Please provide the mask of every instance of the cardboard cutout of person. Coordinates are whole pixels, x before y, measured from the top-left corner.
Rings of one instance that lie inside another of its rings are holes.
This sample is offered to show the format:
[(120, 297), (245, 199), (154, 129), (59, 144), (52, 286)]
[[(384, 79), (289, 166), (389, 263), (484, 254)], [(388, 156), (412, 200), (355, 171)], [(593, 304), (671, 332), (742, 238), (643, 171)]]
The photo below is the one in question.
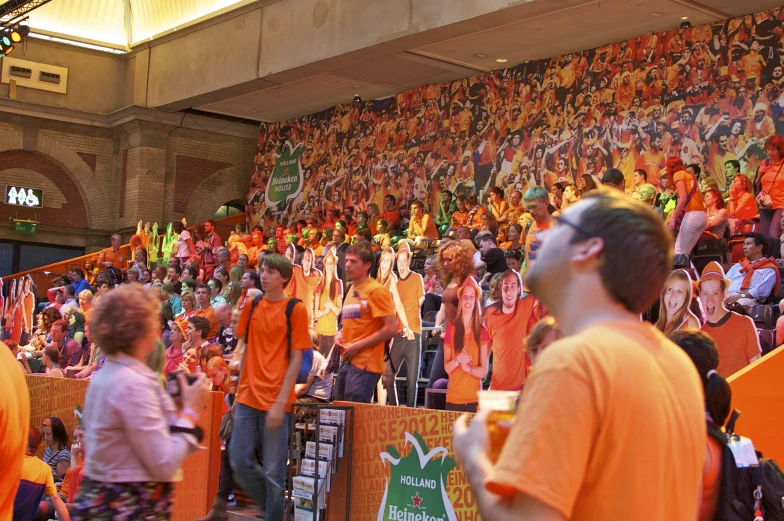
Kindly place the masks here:
[(302, 253), (300, 263), (295, 268), (293, 278), (293, 282), (296, 289), (296, 297), (302, 301), (305, 305), (308, 313), (309, 325), (312, 329), (314, 326), (314, 297), (317, 289), (321, 281), (322, 273), (314, 267), (315, 257), (313, 250), (309, 248)]
[(328, 360), (334, 345), (334, 336), (337, 331), (338, 321), (342, 307), (344, 290), (343, 282), (338, 275), (338, 260), (335, 248), (331, 248), (325, 255), (323, 261), (323, 274), (314, 296), (314, 310), (315, 332), (318, 336), (318, 350)]
[(398, 316), (398, 326), (400, 330), (400, 334), (392, 339), (390, 350), (390, 358), (385, 365), (385, 371), (382, 377), (382, 383), (387, 395), (388, 405), (399, 405), (395, 381), (404, 360), (406, 365), (406, 379), (407, 383), (406, 398), (406, 406), (411, 407), (416, 407), (421, 359), (421, 307), (425, 298), (424, 283), (421, 275), (410, 270), (410, 264), (412, 256), (411, 250), (402, 246), (397, 253), (396, 258), (398, 271), (397, 292), (403, 308), (403, 313)]

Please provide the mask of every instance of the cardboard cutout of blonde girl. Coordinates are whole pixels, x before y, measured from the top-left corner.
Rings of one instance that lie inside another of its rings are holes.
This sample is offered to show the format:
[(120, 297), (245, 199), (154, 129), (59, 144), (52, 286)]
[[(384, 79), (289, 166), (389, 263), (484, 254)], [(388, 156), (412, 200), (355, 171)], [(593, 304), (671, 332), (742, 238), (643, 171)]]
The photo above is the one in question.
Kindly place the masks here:
[(286, 293), (291, 297), (300, 298), (298, 294), (297, 281), (298, 276), (302, 269), (299, 265), (295, 263), (297, 254), (296, 247), (293, 243), (289, 243), (285, 248), (283, 255), (293, 264), (293, 274), (291, 280), (285, 289)]
[(314, 299), (315, 303), (314, 319), (316, 324), (315, 331), (318, 336), (318, 350), (327, 360), (334, 345), (334, 336), (337, 331), (337, 324), (342, 306), (344, 289), (342, 280), (339, 278), (337, 269), (338, 261), (335, 248), (331, 248), (325, 255), (323, 261), (324, 272), (316, 291)]
[(446, 410), (470, 412), (476, 412), (478, 403), (478, 393), (487, 374), (489, 365), (490, 340), (486, 328), (481, 325), (481, 289), (470, 277), (458, 290), (458, 310), (454, 320), (446, 325), (444, 340), (444, 367), (449, 376), (446, 400)]
[[(383, 250), (379, 260), (377, 276), (376, 280), (392, 293), (398, 324), (399, 332), (410, 329), (406, 315), (398, 289), (398, 279), (393, 270), (395, 262), (395, 251), (390, 247)], [(381, 378), (377, 384), (378, 402), (381, 405), (386, 405), (387, 397), (387, 393), (382, 382)]]
[(315, 257), (313, 250), (309, 248), (302, 253), (299, 267), (300, 269), (294, 271), (295, 285), (297, 292), (296, 297), (300, 299), (305, 305), (308, 313), (309, 324), (310, 328), (314, 326), (314, 297), (322, 277), (322, 273), (314, 267)]

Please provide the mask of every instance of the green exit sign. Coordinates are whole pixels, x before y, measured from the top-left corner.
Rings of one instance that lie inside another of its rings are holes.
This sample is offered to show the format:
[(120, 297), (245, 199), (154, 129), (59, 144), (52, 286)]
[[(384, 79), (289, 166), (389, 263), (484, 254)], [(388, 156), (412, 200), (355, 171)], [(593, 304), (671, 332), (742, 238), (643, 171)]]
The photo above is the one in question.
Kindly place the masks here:
[(33, 222), (15, 221), (14, 233), (24, 235), (35, 235), (37, 232), (37, 223)]

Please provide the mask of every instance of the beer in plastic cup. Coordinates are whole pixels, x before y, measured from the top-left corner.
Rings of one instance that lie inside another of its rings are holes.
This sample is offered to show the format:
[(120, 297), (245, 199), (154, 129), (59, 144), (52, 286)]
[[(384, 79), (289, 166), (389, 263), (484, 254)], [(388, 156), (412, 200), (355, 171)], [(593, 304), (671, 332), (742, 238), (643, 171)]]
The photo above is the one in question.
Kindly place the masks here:
[(514, 422), (517, 402), (520, 392), (518, 391), (499, 391), (489, 390), (487, 391), (479, 391), (478, 395), (479, 407), (479, 411), (491, 411), (487, 419), (487, 423), (489, 439), (489, 457), (494, 464), (498, 459)]

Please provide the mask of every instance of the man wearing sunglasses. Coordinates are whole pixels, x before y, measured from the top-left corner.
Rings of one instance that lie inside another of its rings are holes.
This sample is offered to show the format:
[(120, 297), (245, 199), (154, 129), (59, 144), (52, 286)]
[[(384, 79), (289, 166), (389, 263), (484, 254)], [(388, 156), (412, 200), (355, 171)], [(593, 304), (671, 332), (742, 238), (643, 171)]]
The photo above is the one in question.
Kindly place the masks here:
[(655, 302), (673, 263), (672, 237), (655, 212), (619, 191), (603, 189), (590, 192), (585, 198), (566, 209), (549, 230), (538, 234), (537, 260), (531, 267), (525, 282), (556, 320), (566, 337), (551, 345), (537, 360), (537, 367), (528, 377), (517, 410), (517, 418), (496, 464), (489, 461), (487, 412), (476, 415), (468, 428), (466, 415), (460, 418), (454, 427), (454, 447), (473, 490), (482, 519), (564, 520), (569, 519), (614, 519), (621, 511), (626, 519), (691, 521), (697, 509), (705, 447), (705, 420), (701, 381), (688, 357), (649, 323), (643, 323), (639, 315)]

